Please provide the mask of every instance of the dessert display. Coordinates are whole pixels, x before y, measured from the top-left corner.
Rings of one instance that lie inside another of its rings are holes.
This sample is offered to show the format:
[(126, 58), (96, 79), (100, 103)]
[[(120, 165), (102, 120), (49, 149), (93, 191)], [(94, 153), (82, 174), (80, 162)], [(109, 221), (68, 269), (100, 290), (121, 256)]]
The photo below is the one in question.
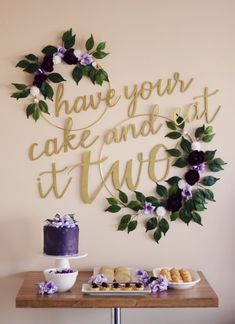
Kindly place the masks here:
[(61, 216), (58, 214), (52, 219), (47, 219), (47, 224), (43, 227), (44, 239), (44, 243), (43, 252), (48, 255), (59, 256), (69, 256), (76, 255), (79, 251), (79, 229), (74, 218), (72, 214), (65, 215)]

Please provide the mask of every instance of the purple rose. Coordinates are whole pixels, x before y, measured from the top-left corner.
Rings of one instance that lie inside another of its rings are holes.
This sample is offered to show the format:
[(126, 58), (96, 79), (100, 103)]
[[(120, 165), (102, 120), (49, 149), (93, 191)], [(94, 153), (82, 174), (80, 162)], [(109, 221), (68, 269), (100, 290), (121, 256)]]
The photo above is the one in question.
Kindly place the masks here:
[(43, 61), (41, 65), (41, 69), (46, 72), (52, 72), (53, 70), (53, 55), (45, 55)]
[(167, 200), (166, 205), (166, 209), (169, 211), (174, 212), (178, 211), (181, 208), (182, 204), (182, 200), (181, 193), (176, 193), (178, 194), (174, 194), (170, 195), (168, 199)]
[(92, 55), (88, 53), (85, 53), (81, 55), (81, 57), (80, 64), (84, 66), (89, 65), (93, 62)]
[(205, 155), (203, 151), (199, 151), (195, 150), (196, 151), (193, 151), (189, 154), (188, 159), (188, 163), (193, 166), (201, 164), (204, 162)]
[(185, 175), (185, 179), (188, 184), (192, 186), (193, 185), (199, 181), (200, 177), (199, 172), (195, 170), (189, 170)]
[(39, 88), (41, 88), (43, 82), (46, 81), (47, 77), (47, 75), (45, 74), (40, 73), (40, 74), (35, 75), (33, 83), (33, 85)]
[(70, 65), (74, 65), (78, 63), (78, 59), (75, 55), (74, 53), (74, 49), (72, 48), (71, 48), (67, 50), (64, 54), (63, 60), (68, 64)]

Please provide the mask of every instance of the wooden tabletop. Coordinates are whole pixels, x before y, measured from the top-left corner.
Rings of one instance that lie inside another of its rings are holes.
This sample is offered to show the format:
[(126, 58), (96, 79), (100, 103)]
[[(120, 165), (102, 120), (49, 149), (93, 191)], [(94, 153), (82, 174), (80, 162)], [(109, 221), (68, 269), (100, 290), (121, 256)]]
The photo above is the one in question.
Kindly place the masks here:
[(218, 307), (218, 297), (206, 279), (202, 272), (198, 271), (201, 281), (192, 288), (185, 290), (181, 290), (169, 289), (163, 292), (155, 294), (150, 294), (143, 296), (92, 296), (86, 295), (81, 292), (82, 283), (87, 283), (88, 279), (91, 275), (91, 272), (80, 272), (78, 276), (77, 281), (71, 291), (63, 293), (57, 293), (53, 295), (38, 295), (36, 284), (41, 281), (45, 280), (41, 271), (32, 271), (26, 273), (26, 276), (20, 289), (16, 297), (16, 307), (47, 308), (118, 308), (165, 308), (188, 307)]

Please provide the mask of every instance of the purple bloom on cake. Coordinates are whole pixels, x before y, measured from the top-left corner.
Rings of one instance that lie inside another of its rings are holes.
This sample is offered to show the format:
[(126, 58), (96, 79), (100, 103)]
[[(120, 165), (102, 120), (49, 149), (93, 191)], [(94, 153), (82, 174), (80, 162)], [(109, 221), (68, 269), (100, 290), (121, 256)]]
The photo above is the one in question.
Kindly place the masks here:
[(149, 215), (151, 215), (153, 212), (155, 207), (153, 206), (151, 202), (145, 202), (145, 203), (142, 208), (144, 214)]
[(140, 283), (144, 284), (144, 286), (147, 286), (149, 282), (149, 277), (148, 273), (144, 270), (142, 269), (138, 269), (135, 274), (136, 278), (137, 278), (137, 282)]
[(197, 172), (199, 171), (193, 170), (189, 170), (185, 175), (185, 179), (189, 185), (193, 186), (193, 185), (199, 181), (200, 177), (199, 173)]
[(92, 55), (88, 53), (85, 53), (81, 55), (80, 64), (84, 66), (89, 65), (93, 62), (93, 60)]
[(202, 173), (203, 171), (204, 173), (205, 167), (205, 163), (201, 163), (201, 164), (193, 166), (192, 165), (192, 169)]
[(159, 277), (154, 280), (150, 283), (150, 286), (152, 293), (155, 293), (167, 290), (168, 288), (168, 281), (166, 277), (160, 275)]
[(74, 228), (76, 225), (76, 223), (74, 219), (71, 215), (66, 214), (62, 216), (58, 214), (57, 213), (53, 220), (47, 220), (49, 226), (55, 227), (58, 228)]
[(99, 275), (94, 275), (89, 278), (88, 283), (91, 284), (95, 284), (99, 286), (103, 284), (101, 283), (107, 283), (108, 281), (106, 277), (102, 274), (97, 274)]
[(41, 282), (37, 284), (38, 288), (38, 292), (40, 295), (49, 294), (53, 294), (57, 292), (58, 290), (58, 288), (53, 281), (45, 281)]
[(192, 197), (192, 190), (191, 186), (187, 185), (183, 188), (181, 195), (182, 193), (182, 197), (183, 197), (187, 199), (193, 198)]

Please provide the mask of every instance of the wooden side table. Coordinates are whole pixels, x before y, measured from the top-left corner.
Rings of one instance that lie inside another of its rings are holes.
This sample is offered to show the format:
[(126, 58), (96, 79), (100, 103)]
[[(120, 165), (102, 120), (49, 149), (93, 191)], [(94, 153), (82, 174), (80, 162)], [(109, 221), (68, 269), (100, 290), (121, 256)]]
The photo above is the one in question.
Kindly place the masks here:
[(16, 307), (19, 308), (111, 308), (111, 320), (113, 324), (121, 324), (121, 308), (179, 308), (202, 307), (218, 307), (218, 297), (200, 270), (199, 273), (201, 280), (197, 285), (192, 288), (185, 290), (179, 290), (169, 289), (157, 294), (150, 294), (143, 296), (91, 296), (83, 294), (81, 291), (82, 284), (87, 282), (92, 273), (90, 272), (80, 272), (75, 285), (71, 291), (63, 293), (57, 293), (53, 295), (43, 296), (37, 294), (37, 283), (44, 280), (43, 273), (39, 271), (26, 272), (26, 276), (16, 297)]

